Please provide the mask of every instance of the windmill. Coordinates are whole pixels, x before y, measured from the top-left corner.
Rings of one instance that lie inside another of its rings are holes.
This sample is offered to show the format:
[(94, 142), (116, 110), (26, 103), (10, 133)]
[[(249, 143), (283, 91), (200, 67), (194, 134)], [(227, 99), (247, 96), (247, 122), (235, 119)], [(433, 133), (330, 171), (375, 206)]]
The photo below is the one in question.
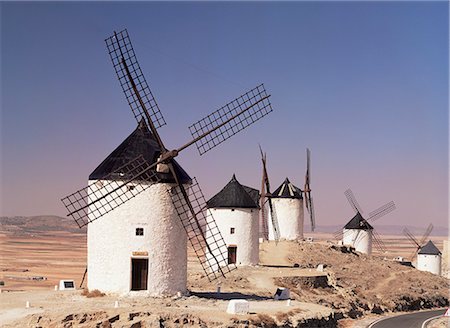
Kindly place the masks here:
[(433, 229), (433, 225), (430, 223), (419, 242), (414, 235), (405, 227), (403, 230), (404, 235), (408, 238), (415, 247), (415, 250), (409, 258), (412, 263), (417, 254), (417, 260), (416, 265), (417, 269), (423, 271), (427, 271), (439, 275), (441, 274), (441, 253), (431, 240), (425, 243), (431, 233)]
[[(305, 176), (305, 183), (303, 192), (300, 188), (293, 185), (287, 178), (281, 186), (273, 193), (270, 192), (270, 186), (267, 168), (267, 156), (262, 150), (260, 145), (261, 159), (263, 165), (261, 189), (261, 200), (260, 198), (261, 216), (260, 222), (261, 230), (261, 238), (264, 240), (273, 239), (277, 242), (280, 238), (289, 239), (299, 239), (303, 238), (303, 193), (305, 196), (305, 206), (310, 214), (311, 228), (314, 232), (315, 226), (314, 208), (310, 186), (310, 150), (307, 148), (307, 168)], [(294, 208), (286, 209), (285, 211), (286, 204), (280, 204), (288, 198), (293, 199), (295, 203)], [(271, 227), (269, 227), (267, 216), (269, 211), (271, 222)], [(281, 219), (277, 212), (277, 208), (283, 213)], [(298, 218), (298, 222), (292, 220), (292, 217)]]
[[(189, 127), (193, 139), (180, 147), (169, 151), (165, 146), (157, 130), (166, 124), (161, 112), (140, 68), (128, 33), (126, 29), (111, 36), (105, 40), (108, 51), (117, 76), (128, 103), (138, 123), (137, 131), (123, 142), (128, 142), (130, 137), (145, 135), (146, 141), (153, 143), (154, 154), (138, 153), (144, 147), (139, 143), (134, 150), (139, 155), (101, 177), (96, 176), (94, 182), (61, 200), (79, 227), (97, 225), (101, 217), (106, 216), (111, 220), (111, 213), (123, 214), (125, 208), (148, 190), (155, 189), (158, 184), (166, 183), (164, 194), (160, 193), (160, 197), (170, 198), (171, 204), (165, 204), (174, 210), (168, 214), (174, 212), (201, 264), (206, 276), (210, 281), (222, 277), (236, 267), (228, 264), (226, 254), (213, 253), (210, 249), (223, 248), (225, 244), (214, 220), (207, 212), (203, 193), (195, 178), (191, 180), (174, 159), (180, 152), (194, 144), (202, 155), (271, 112), (271, 104), (263, 84), (257, 86)], [(180, 269), (179, 265), (163, 271), (168, 275), (165, 284), (170, 285), (170, 274)], [(149, 266), (137, 266), (137, 275), (146, 272), (157, 265)], [(145, 256), (149, 251), (132, 251), (137, 256)], [(144, 200), (148, 216), (154, 210)], [(143, 232), (143, 228), (136, 228), (136, 236)], [(213, 266), (218, 267), (217, 271), (209, 270)], [(216, 254), (206, 258), (205, 253)], [(102, 223), (104, 228), (108, 227), (108, 223)], [(160, 207), (159, 200), (153, 203)], [(162, 261), (163, 266), (170, 265)], [(181, 248), (174, 244), (173, 248)]]
[[(227, 246), (228, 263), (236, 263), (237, 266), (246, 265), (257, 265), (259, 261), (259, 242), (258, 238), (259, 230), (259, 191), (253, 188), (241, 184), (233, 173), (231, 180), (216, 194), (206, 202), (209, 211), (214, 213), (214, 218)], [(218, 249), (217, 252), (223, 251)]]
[(342, 231), (335, 232), (334, 235), (336, 239), (343, 239), (343, 244), (353, 246), (358, 251), (370, 255), (372, 251), (372, 241), (381, 252), (386, 252), (386, 248), (378, 233), (374, 230), (373, 226), (368, 221), (375, 221), (396, 209), (393, 201), (389, 202), (375, 210), (369, 213), (367, 220), (362, 215), (363, 212), (352, 191), (353, 190), (347, 189), (344, 193), (348, 201), (356, 213), (354, 217), (345, 225)]

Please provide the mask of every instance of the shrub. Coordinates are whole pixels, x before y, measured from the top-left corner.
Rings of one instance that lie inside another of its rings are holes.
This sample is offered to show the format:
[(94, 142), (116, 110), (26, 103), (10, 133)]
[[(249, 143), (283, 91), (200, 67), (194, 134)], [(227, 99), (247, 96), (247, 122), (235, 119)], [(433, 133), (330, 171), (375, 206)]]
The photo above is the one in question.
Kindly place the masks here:
[(89, 298), (97, 297), (101, 297), (105, 296), (105, 293), (100, 292), (99, 290), (95, 289), (91, 291), (90, 291), (87, 289), (83, 289), (81, 295), (86, 297)]

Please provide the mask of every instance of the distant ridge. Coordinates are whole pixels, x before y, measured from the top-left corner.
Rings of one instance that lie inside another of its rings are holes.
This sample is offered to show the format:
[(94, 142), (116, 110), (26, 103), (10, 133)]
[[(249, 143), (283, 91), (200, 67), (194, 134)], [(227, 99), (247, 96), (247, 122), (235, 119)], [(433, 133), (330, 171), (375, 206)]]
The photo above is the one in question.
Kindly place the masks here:
[(28, 216), (0, 217), (0, 232), (10, 232), (20, 234), (31, 234), (39, 232), (54, 231), (64, 231), (74, 233), (86, 233), (86, 228), (80, 229), (72, 219), (51, 215), (43, 215), (39, 216)]
[[(421, 238), (426, 229), (426, 226), (420, 227), (415, 226), (389, 225), (375, 225), (376, 230), (379, 234), (384, 235), (403, 235), (403, 230), (406, 226), (417, 238)], [(320, 226), (320, 225), (315, 228), (315, 232), (328, 233), (333, 233), (338, 231), (342, 229), (344, 225), (326, 225)], [(439, 226), (435, 226), (430, 236), (448, 236), (448, 227)], [(304, 230), (307, 234), (311, 231), (310, 226), (306, 225)]]

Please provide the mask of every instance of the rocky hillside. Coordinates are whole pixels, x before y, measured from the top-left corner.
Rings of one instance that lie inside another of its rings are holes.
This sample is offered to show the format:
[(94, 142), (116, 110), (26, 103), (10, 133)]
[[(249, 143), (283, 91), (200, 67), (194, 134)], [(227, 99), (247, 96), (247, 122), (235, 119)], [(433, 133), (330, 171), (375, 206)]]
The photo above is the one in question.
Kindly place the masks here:
[(329, 306), (334, 309), (341, 310), (350, 317), (355, 318), (368, 313), (379, 313), (395, 311), (410, 311), (428, 308), (449, 306), (448, 291), (450, 287), (450, 281), (445, 278), (402, 265), (396, 262), (353, 252), (348, 252), (347, 248), (329, 244), (305, 243), (293, 243), (287, 259), (293, 264), (298, 263), (300, 267), (309, 268), (315, 268), (322, 263), (328, 276), (328, 286), (324, 288), (311, 288), (298, 282), (295, 277), (276, 278), (277, 285), (288, 287), (295, 293), (297, 298), (303, 301)]

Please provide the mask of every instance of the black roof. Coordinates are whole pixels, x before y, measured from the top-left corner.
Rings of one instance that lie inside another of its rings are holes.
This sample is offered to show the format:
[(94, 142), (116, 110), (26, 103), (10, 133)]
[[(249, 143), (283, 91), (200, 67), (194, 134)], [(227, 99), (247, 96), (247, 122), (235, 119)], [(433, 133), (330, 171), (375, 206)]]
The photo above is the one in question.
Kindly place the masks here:
[(350, 229), (369, 230), (373, 230), (373, 228), (362, 216), (358, 211), (357, 213), (344, 227), (344, 229)]
[(288, 178), (286, 178), (279, 188), (278, 188), (273, 192), (271, 194), (273, 198), (288, 198), (303, 199), (301, 189), (297, 187), (290, 182)]
[[(160, 154), (160, 148), (153, 135), (148, 128), (144, 120), (141, 120), (136, 129), (89, 175), (89, 180), (95, 180), (104, 178), (107, 175), (115, 171), (120, 167), (126, 164), (140, 155), (150, 164), (155, 163)], [(173, 162), (175, 170), (178, 174), (182, 183), (191, 183), (191, 178), (175, 160)], [(169, 173), (157, 173), (161, 183), (162, 182), (175, 182), (171, 174)]]
[(229, 182), (220, 192), (207, 201), (207, 208), (258, 208), (259, 193), (256, 189), (244, 186), (239, 183), (234, 174), (232, 178)]
[(260, 194), (259, 190), (255, 189), (254, 188), (243, 185), (241, 185), (250, 196), (257, 205), (259, 204)]
[(435, 255), (440, 255), (441, 253), (438, 248), (434, 245), (434, 243), (430, 240), (428, 243), (419, 250), (418, 254)]

